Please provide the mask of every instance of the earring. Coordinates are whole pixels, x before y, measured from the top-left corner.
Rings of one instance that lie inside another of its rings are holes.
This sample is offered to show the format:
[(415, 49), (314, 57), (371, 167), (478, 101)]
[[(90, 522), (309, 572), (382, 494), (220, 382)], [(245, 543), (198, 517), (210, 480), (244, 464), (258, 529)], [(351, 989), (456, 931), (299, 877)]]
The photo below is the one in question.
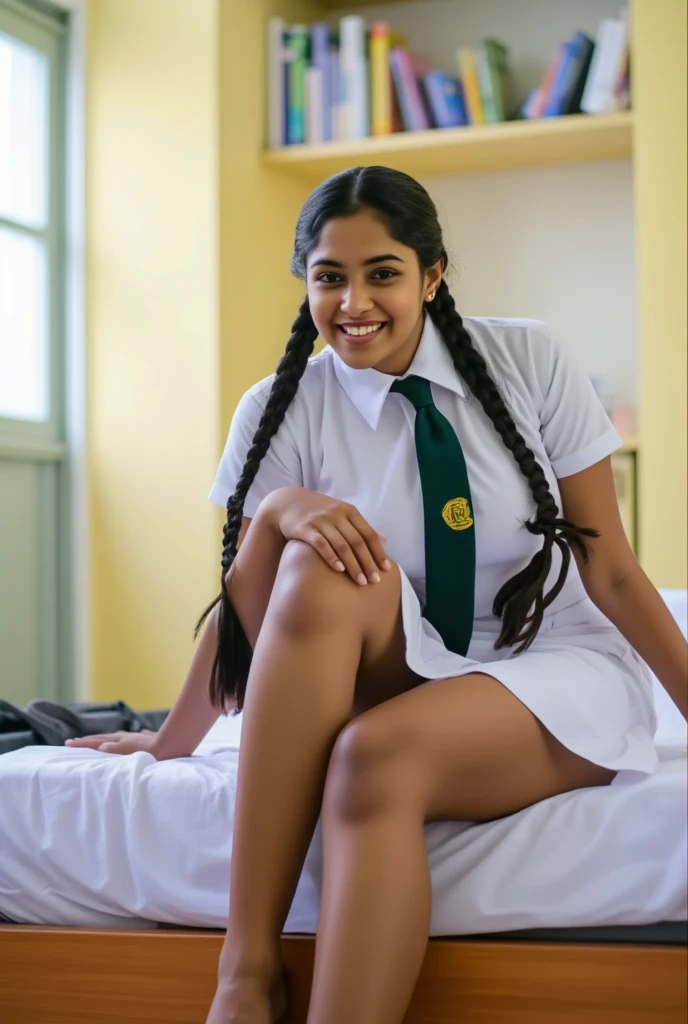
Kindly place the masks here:
[(435, 292), (433, 292), (429, 294), (426, 300), (427, 302), (431, 302), (433, 301), (435, 296)]

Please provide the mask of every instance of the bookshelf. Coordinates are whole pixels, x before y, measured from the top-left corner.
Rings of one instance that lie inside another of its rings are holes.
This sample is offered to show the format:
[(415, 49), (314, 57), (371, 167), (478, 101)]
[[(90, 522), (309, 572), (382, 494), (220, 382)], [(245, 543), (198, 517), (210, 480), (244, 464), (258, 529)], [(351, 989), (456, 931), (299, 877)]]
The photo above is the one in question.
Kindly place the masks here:
[(399, 133), (353, 141), (284, 147), (264, 152), (264, 161), (267, 166), (315, 182), (354, 165), (386, 164), (416, 177), (482, 172), (530, 166), (541, 166), (626, 158), (632, 155), (633, 111), (624, 112), (601, 116), (577, 115), (533, 121), (516, 121), (493, 125)]
[[(633, 178), (626, 217), (636, 248), (630, 303), (637, 305), (639, 407), (642, 444), (638, 483), (638, 532), (641, 559), (654, 582), (666, 586), (685, 586), (685, 526), (686, 170), (686, 0), (630, 0), (632, 20), (633, 111), (605, 117), (575, 116), (561, 119), (426, 132), (269, 151), (265, 151), (265, 27), (268, 16), (280, 16), (289, 22), (309, 22), (358, 9), (372, 19), (379, 12), (369, 3), (346, 4), (332, 0), (257, 0), (249, 5), (220, 5), (221, 194), (220, 245), (221, 422), (225, 427), (243, 391), (275, 369), (302, 290), (287, 274), (295, 221), (311, 187), (325, 176), (352, 164), (387, 163), (428, 182), (441, 181), (445, 198), (452, 178), (475, 182), (483, 172), (541, 167), (543, 188), (568, 191), (574, 166), (597, 163), (601, 169), (625, 160)], [(498, 32), (500, 12), (512, 19), (503, 34), (515, 33), (527, 59), (528, 32), (522, 21), (540, 16), (528, 0), (513, 0), (506, 6), (486, 0), (446, 0), (435, 11), (450, 20), (449, 7), (471, 18), (466, 38), (480, 38), (481, 31)], [(553, 0), (537, 10), (555, 11), (558, 38), (564, 18), (574, 17), (566, 0)], [(424, 0), (398, 0), (398, 13), (406, 19), (426, 6)], [(599, 14), (616, 15), (619, 4), (598, 0)], [(470, 265), (463, 240), (459, 255), (468, 271)], [(555, 44), (554, 35), (546, 43), (547, 54)], [(391, 6), (380, 7), (392, 19)], [(544, 52), (536, 55), (542, 67)]]

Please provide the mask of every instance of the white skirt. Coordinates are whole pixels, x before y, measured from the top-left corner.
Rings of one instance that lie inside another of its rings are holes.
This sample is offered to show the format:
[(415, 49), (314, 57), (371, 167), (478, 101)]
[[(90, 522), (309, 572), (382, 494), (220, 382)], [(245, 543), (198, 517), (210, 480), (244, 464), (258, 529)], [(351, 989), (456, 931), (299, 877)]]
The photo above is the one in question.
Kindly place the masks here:
[(406, 643), (406, 662), (413, 671), (425, 679), (451, 678), (479, 670), (497, 679), (520, 700), (565, 747), (592, 762), (618, 772), (614, 782), (629, 781), (652, 774), (659, 763), (653, 739), (657, 726), (651, 672), (627, 641), (588, 598), (547, 616), (531, 648), (517, 656), (510, 648), (494, 650), (500, 626), (497, 618), (477, 619), (467, 657), (448, 651), (434, 627), (423, 617), (420, 602), (407, 576), (402, 572), (402, 612)]

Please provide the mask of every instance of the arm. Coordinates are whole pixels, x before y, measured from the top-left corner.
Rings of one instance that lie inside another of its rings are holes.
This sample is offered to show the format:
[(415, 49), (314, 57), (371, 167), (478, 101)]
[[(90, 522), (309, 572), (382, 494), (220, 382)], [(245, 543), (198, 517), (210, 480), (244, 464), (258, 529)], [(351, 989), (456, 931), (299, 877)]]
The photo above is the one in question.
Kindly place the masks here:
[[(216, 605), (206, 621), (205, 628), (195, 653), (182, 690), (174, 705), (154, 740), (151, 752), (158, 760), (164, 760), (190, 756), (218, 718), (218, 711), (210, 703), (208, 694), (210, 674), (217, 647), (217, 622), (220, 605)], [(244, 517), (238, 540), (238, 550), (252, 520)]]
[[(208, 692), (210, 674), (217, 647), (217, 623), (220, 606), (216, 606), (206, 620), (204, 631), (197, 648), (181, 692), (160, 730), (156, 734), (145, 730), (140, 733), (121, 732), (83, 737), (66, 741), (66, 745), (75, 748), (89, 748), (116, 754), (127, 754), (142, 750), (148, 751), (158, 760), (172, 759), (191, 755), (219, 716), (217, 709), (210, 704)], [(252, 520), (244, 517), (238, 540), (239, 548)]]
[(584, 586), (590, 598), (631, 644), (652, 670), (684, 717), (688, 720), (688, 646), (679, 628), (658, 592), (640, 566), (627, 540), (619, 514), (610, 458), (606, 458), (583, 471), (559, 480), (564, 516), (575, 524), (594, 527), (600, 532), (600, 538), (587, 540), (591, 557), (586, 566), (578, 553), (574, 552)]

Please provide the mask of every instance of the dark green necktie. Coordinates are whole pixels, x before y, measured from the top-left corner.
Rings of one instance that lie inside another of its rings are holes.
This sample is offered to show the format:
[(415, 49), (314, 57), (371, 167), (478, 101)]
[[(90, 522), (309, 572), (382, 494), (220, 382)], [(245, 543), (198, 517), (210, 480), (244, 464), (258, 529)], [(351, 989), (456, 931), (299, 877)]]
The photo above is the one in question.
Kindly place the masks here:
[(429, 381), (415, 375), (394, 382), (390, 391), (402, 393), (416, 408), (415, 441), (424, 504), (426, 582), (426, 606), (423, 614), (439, 632), (447, 648), (465, 656), (470, 643), (473, 626), (476, 561), (473, 510), (465, 458), (458, 438), (450, 423), (434, 405)]

